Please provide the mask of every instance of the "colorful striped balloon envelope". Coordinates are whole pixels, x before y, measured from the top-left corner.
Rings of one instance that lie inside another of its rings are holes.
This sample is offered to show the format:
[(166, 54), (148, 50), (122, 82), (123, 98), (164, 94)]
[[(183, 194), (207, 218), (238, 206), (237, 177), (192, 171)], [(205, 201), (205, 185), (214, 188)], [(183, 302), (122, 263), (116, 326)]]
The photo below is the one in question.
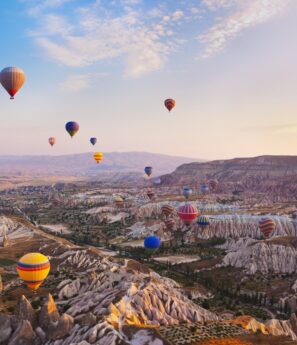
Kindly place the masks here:
[(259, 222), (259, 228), (265, 238), (269, 238), (272, 234), (272, 232), (276, 229), (276, 225), (273, 219), (269, 218), (262, 218)]
[(47, 257), (40, 253), (28, 253), (22, 257), (19, 261), (17, 265), (17, 271), (20, 278), (22, 279), (29, 289), (33, 290), (37, 290), (49, 274), (50, 268), (50, 263)]

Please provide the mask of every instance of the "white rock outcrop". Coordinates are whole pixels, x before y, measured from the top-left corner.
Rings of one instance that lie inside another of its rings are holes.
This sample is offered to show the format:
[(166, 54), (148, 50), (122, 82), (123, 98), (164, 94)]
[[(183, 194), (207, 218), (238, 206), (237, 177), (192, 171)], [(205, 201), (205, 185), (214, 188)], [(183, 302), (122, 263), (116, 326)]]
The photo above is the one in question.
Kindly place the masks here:
[(223, 266), (231, 266), (245, 269), (248, 274), (253, 274), (256, 272), (260, 272), (266, 274), (271, 273), (292, 273), (297, 271), (297, 249), (291, 246), (279, 245), (267, 240), (265, 241), (261, 241), (249, 243), (245, 246), (244, 244), (240, 245), (237, 250), (229, 252), (223, 259)]

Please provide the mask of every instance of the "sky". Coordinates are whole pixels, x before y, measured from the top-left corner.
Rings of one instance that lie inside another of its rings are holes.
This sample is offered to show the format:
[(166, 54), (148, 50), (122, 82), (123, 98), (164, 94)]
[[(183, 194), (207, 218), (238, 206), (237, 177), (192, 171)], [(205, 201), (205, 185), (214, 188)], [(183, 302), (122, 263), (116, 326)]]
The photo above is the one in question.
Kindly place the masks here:
[[(63, 154), (80, 153), (94, 150), (88, 139), (94, 135), (98, 140), (95, 150), (106, 152), (117, 151), (144, 151), (206, 159), (222, 159), (270, 154), (297, 155), (297, 0), (291, 0), (37, 0), (0, 1), (0, 69), (10, 66), (18, 66), (24, 70), (27, 78), (23, 87), (12, 102), (4, 89), (0, 91), (1, 119), (0, 154)], [(81, 131), (71, 140), (65, 130), (65, 123), (71, 120), (79, 122)], [(163, 105), (165, 98), (175, 98), (176, 107), (170, 114)], [(52, 149), (47, 141), (50, 136), (56, 137), (57, 143)]]

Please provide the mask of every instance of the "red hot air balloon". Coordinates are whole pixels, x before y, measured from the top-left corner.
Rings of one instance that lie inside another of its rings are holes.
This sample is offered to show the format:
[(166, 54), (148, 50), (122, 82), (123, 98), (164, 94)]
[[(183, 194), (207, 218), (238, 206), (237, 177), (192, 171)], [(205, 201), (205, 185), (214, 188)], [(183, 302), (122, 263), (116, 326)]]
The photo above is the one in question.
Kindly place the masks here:
[(52, 146), (55, 144), (56, 140), (54, 137), (50, 137), (48, 140), (49, 144)]
[(0, 81), (2, 85), (7, 92), (11, 96), (10, 99), (14, 99), (15, 94), (18, 92), (24, 83), (26, 79), (26, 78), (25, 74), (23, 70), (17, 67), (7, 67), (2, 70), (0, 74)]
[(169, 215), (173, 214), (174, 210), (173, 206), (172, 206), (168, 204), (164, 205), (161, 208), (161, 213), (166, 217), (171, 216)]
[(190, 204), (186, 204), (181, 206), (178, 208), (178, 215), (185, 225), (190, 225), (197, 217), (199, 213), (197, 208), (194, 206)]
[(274, 221), (270, 218), (262, 218), (259, 222), (259, 228), (265, 238), (269, 238), (274, 230), (276, 229), (276, 225)]
[(165, 107), (167, 108), (169, 112), (175, 107), (176, 103), (177, 102), (173, 99), (166, 99), (164, 102)]

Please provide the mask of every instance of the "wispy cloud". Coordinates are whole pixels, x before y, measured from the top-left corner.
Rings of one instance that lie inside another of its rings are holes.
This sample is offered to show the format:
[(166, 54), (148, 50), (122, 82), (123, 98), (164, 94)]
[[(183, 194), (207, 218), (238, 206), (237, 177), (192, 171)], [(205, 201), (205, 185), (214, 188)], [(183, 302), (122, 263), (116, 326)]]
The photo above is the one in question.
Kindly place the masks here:
[[(35, 0), (20, 0), (27, 4), (29, 13), (36, 19), (37, 27), (29, 33), (42, 49), (46, 56), (62, 65), (73, 67), (82, 67), (92, 65), (102, 61), (109, 62), (123, 60), (125, 77), (138, 77), (160, 69), (165, 65), (170, 56), (180, 48), (186, 42), (181, 33), (184, 26), (190, 25), (193, 36), (187, 38), (187, 42), (197, 37), (203, 48), (198, 57), (207, 58), (224, 50), (232, 40), (249, 28), (265, 22), (281, 13), (294, 0), (203, 0), (194, 6), (192, 1), (187, 1), (176, 2), (173, 7), (169, 1), (165, 1), (158, 5), (149, 6), (145, 0), (112, 0), (108, 2), (94, 0), (81, 7), (82, 2), (78, 0), (46, 0), (42, 2)], [(203, 18), (207, 18), (207, 29), (203, 32), (195, 31), (196, 24)], [(70, 8), (65, 12), (57, 10), (70, 3)]]
[(289, 4), (293, 0), (229, 0), (203, 0), (204, 4), (211, 10), (215, 10), (227, 8), (233, 9), (233, 11), (225, 17), (218, 19), (218, 21), (203, 34), (198, 37), (201, 42), (205, 44), (205, 49), (202, 55), (203, 59), (218, 53), (225, 49), (228, 43), (235, 38), (245, 30), (249, 28), (265, 22), (282, 12)]
[(72, 74), (67, 77), (65, 81), (63, 81), (60, 85), (60, 89), (65, 92), (71, 93), (80, 91), (86, 89), (90, 88), (91, 86), (97, 79), (102, 78), (108, 76), (108, 73), (85, 73), (83, 74)]
[(202, 3), (205, 7), (206, 6), (209, 10), (214, 11), (226, 8), (230, 8), (243, 2), (242, 0), (203, 0)]
[[(79, 67), (91, 65), (100, 61), (123, 57), (125, 64), (124, 75), (130, 77), (137, 77), (159, 69), (164, 65), (170, 53), (174, 51), (179, 42), (174, 38), (173, 26), (182, 19), (184, 14), (180, 9), (161, 17), (152, 18), (148, 21), (145, 13), (141, 10), (126, 5), (120, 13), (116, 15), (97, 3), (92, 6), (77, 9), (71, 18), (60, 15), (46, 14), (41, 15), (38, 29), (29, 33), (34, 36), (37, 43), (49, 57), (66, 66)], [(138, 4), (140, 1), (130, 0), (126, 3)]]

